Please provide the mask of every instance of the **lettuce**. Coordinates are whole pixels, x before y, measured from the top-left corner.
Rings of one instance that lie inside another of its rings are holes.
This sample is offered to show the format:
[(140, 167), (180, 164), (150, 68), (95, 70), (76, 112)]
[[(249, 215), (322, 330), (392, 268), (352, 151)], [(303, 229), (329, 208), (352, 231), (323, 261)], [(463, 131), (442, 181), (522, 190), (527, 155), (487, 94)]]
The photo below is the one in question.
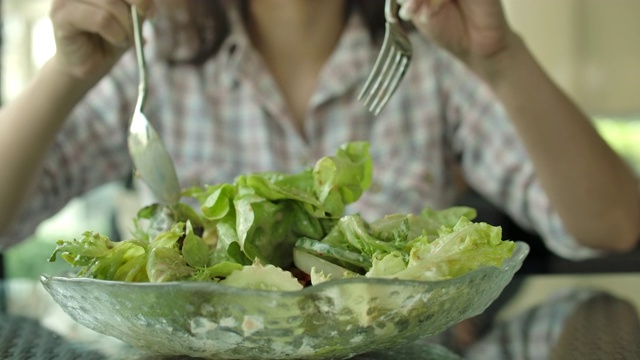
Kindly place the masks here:
[(91, 232), (84, 233), (82, 238), (70, 241), (60, 240), (50, 259), (54, 262), (59, 253), (64, 260), (80, 268), (77, 275), (112, 280), (164, 282), (169, 281), (220, 281), (247, 267), (255, 267), (257, 263), (273, 265), (282, 268), (293, 267), (293, 246), (300, 237), (319, 240), (325, 237), (343, 215), (345, 206), (356, 201), (371, 183), (372, 163), (367, 142), (352, 142), (339, 147), (335, 155), (322, 158), (314, 166), (293, 174), (269, 172), (237, 176), (234, 182), (189, 188), (183, 191), (182, 198), (193, 198), (198, 205), (194, 207), (183, 202), (170, 206), (155, 204), (141, 208), (134, 220), (134, 238), (119, 242), (112, 242), (106, 236)]
[(502, 240), (501, 228), (484, 223), (471, 221), (476, 215), (475, 209), (466, 207), (455, 207), (437, 211), (426, 207), (419, 215), (407, 214), (392, 214), (368, 224), (357, 215), (344, 216), (326, 237), (321, 240), (299, 239), (295, 245), (297, 250), (304, 251), (365, 276), (417, 280), (438, 280), (460, 276), (484, 266), (493, 266), (500, 267), (503, 261), (511, 256), (515, 248), (514, 241)]
[(475, 210), (467, 207), (454, 207), (442, 210), (425, 209), (419, 214), (392, 214), (369, 223), (356, 214), (345, 216), (345, 206), (357, 201), (371, 184), (373, 165), (367, 142), (352, 142), (339, 147), (335, 155), (322, 158), (314, 166), (293, 174), (270, 172), (241, 175), (234, 182), (184, 189), (182, 196), (194, 200), (197, 205), (188, 205), (186, 201), (170, 206), (155, 204), (141, 208), (134, 220), (134, 238), (114, 243), (105, 236), (92, 232), (85, 232), (82, 238), (70, 241), (60, 240), (50, 259), (55, 262), (57, 255), (78, 268), (78, 276), (133, 282), (212, 281), (234, 286), (287, 291), (300, 289), (302, 285), (286, 270), (296, 266), (310, 275), (313, 283), (346, 277), (364, 276), (419, 280), (433, 280), (456, 277), (483, 266), (498, 266), (512, 254), (516, 243), (501, 240), (501, 229), (484, 223), (474, 223)]

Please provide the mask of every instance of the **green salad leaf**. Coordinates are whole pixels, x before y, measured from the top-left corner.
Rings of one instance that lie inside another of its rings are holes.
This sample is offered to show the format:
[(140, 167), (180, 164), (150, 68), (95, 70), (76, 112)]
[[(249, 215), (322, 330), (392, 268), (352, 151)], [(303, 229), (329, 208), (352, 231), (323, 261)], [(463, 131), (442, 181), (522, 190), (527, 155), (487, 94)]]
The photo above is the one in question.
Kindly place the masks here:
[(457, 277), (484, 266), (491, 266), (500, 267), (503, 261), (511, 256), (515, 248), (515, 243), (511, 241), (503, 241), (501, 237), (501, 228), (484, 223), (474, 223), (462, 215), (454, 226), (450, 228), (444, 224), (440, 231), (440, 236), (432, 241), (422, 238), (414, 243), (409, 252), (408, 261), (404, 262), (404, 269), (399, 263), (399, 255), (392, 253), (384, 255), (380, 260), (374, 263), (366, 276), (388, 277), (417, 280), (436, 280)]
[(304, 269), (314, 283), (336, 278), (365, 276), (423, 280), (456, 277), (483, 266), (498, 266), (512, 254), (515, 244), (501, 239), (501, 228), (471, 221), (476, 217), (475, 210), (467, 207), (454, 207), (442, 210), (425, 209), (419, 214), (392, 214), (368, 223), (357, 214), (345, 215), (346, 206), (357, 201), (372, 183), (373, 165), (367, 142), (352, 142), (341, 146), (334, 155), (321, 158), (314, 166), (293, 174), (270, 172), (241, 175), (232, 182), (185, 189), (181, 196), (196, 200), (197, 206), (188, 205), (186, 201), (170, 206), (154, 204), (142, 208), (134, 218), (133, 238), (115, 243), (105, 236), (86, 231), (80, 239), (59, 241), (49, 261), (55, 261), (58, 255), (71, 264), (79, 267), (78, 276), (132, 282), (211, 281), (238, 287), (287, 291), (299, 290), (303, 286), (288, 270)]
[(456, 277), (484, 266), (493, 266), (500, 267), (503, 261), (511, 256), (515, 248), (515, 242), (502, 240), (501, 228), (480, 222), (471, 222), (476, 215), (475, 209), (464, 207), (454, 207), (438, 211), (427, 207), (419, 215), (407, 214), (392, 214), (368, 224), (358, 215), (344, 215), (329, 234), (322, 240), (300, 239), (295, 244), (296, 249), (302, 250), (321, 257), (346, 269), (360, 273), (367, 277), (379, 277), (418, 280), (436, 280)]

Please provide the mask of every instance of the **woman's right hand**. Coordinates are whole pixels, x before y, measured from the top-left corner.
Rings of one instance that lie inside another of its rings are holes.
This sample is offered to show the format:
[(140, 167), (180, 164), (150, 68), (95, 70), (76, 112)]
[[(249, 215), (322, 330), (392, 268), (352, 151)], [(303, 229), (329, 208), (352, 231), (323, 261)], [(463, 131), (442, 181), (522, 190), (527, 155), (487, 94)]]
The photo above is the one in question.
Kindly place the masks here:
[(52, 0), (50, 11), (50, 17), (52, 21), (57, 50), (52, 60), (56, 63), (57, 67), (79, 81), (96, 81), (106, 74), (132, 43), (132, 24), (130, 12), (130, 6), (135, 4), (142, 16), (149, 16), (154, 9), (153, 0)]

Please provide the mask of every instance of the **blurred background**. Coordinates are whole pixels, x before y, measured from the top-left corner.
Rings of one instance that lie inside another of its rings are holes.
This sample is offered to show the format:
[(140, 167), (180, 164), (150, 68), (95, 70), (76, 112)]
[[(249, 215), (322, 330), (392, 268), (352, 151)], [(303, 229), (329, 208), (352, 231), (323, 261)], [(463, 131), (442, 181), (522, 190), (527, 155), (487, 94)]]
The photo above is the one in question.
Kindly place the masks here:
[[(640, 12), (640, 0), (537, 0), (533, 1), (503, 0), (513, 27), (519, 31), (548, 72), (569, 95), (590, 114), (597, 128), (614, 149), (627, 159), (640, 176), (640, 80), (640, 43), (635, 37), (640, 31), (640, 23), (636, 20)], [(57, 215), (45, 222), (31, 238), (3, 253), (5, 276), (15, 278), (35, 278), (41, 273), (57, 273), (67, 269), (63, 262), (46, 263), (58, 239), (72, 239), (89, 229), (113, 236), (114, 217), (104, 214), (115, 214), (114, 209), (125, 206), (131, 200), (122, 184), (110, 184), (72, 202)], [(50, 0), (2, 0), (2, 47), (1, 100), (6, 102), (12, 99), (55, 51), (51, 25), (47, 16)], [(493, 209), (476, 198), (470, 201), (479, 208), (485, 218), (500, 221), (499, 215), (492, 214)], [(549, 271), (548, 266), (540, 266), (539, 271)]]

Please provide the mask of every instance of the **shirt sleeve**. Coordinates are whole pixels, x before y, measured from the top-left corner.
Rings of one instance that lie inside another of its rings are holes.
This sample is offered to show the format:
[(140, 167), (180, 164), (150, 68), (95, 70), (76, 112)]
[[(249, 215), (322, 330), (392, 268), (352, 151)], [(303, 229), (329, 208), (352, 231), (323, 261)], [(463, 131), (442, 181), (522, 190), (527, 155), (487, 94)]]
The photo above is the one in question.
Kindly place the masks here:
[(446, 100), (444, 111), (447, 124), (447, 130), (453, 150), (460, 159), (465, 178), (469, 185), (491, 202), (503, 210), (519, 225), (540, 235), (548, 248), (561, 257), (572, 259), (580, 259), (598, 256), (601, 252), (581, 245), (566, 231), (558, 215), (551, 205), (548, 198), (535, 174), (535, 170), (522, 143), (510, 122), (507, 113), (489, 87), (455, 58), (442, 53), (437, 64), (441, 87), (442, 98)]
[(72, 199), (98, 186), (112, 181), (125, 179), (131, 170), (131, 163), (127, 150), (126, 135), (127, 127), (137, 92), (137, 76), (133, 54), (129, 52), (122, 57), (111, 73), (101, 80), (74, 109), (56, 137), (45, 158), (31, 195), (8, 231), (0, 236), (0, 244), (7, 246), (21, 241), (32, 234), (41, 222), (58, 212)]

